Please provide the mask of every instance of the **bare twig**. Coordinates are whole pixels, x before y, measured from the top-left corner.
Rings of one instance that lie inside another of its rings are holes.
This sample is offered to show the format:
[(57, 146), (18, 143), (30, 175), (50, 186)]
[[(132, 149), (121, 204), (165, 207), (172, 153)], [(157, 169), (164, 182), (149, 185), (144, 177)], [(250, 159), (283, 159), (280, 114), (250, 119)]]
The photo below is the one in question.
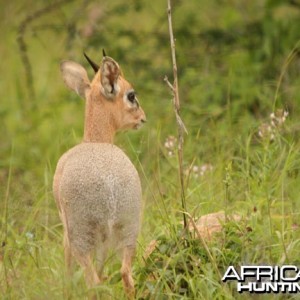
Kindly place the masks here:
[(170, 89), (173, 94), (175, 91), (173, 86), (169, 81), (167, 76), (165, 74), (164, 81), (166, 82)]
[(74, 0), (61, 0), (46, 6), (41, 9), (37, 10), (31, 14), (26, 17), (20, 24), (18, 30), (18, 35), (17, 40), (19, 48), (21, 59), (25, 70), (27, 87), (28, 88), (29, 96), (35, 100), (35, 91), (33, 81), (32, 69), (27, 50), (27, 45), (24, 38), (28, 25), (35, 20), (49, 13), (63, 5)]
[[(172, 57), (173, 71), (174, 81), (172, 85), (169, 81), (166, 75), (164, 79), (167, 84), (171, 90), (173, 97), (173, 102), (177, 125), (178, 131), (178, 150), (179, 170), (179, 174), (181, 190), (181, 200), (183, 211), (186, 212), (185, 188), (184, 185), (183, 161), (183, 152), (184, 132), (187, 133), (186, 128), (180, 116), (180, 103), (178, 85), (177, 68), (175, 48), (175, 42), (173, 33), (171, 11), (171, 0), (168, 0), (168, 6), (167, 10), (168, 18), (169, 30), (171, 50)], [(187, 229), (187, 222), (185, 213), (183, 213), (184, 228)]]

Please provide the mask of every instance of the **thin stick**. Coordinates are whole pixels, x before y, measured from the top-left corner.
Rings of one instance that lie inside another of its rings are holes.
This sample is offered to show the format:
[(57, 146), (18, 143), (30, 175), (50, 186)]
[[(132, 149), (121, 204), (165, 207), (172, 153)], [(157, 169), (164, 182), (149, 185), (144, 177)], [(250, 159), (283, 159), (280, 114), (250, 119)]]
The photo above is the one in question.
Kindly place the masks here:
[[(173, 102), (174, 110), (176, 118), (178, 134), (178, 152), (179, 170), (179, 174), (181, 190), (181, 201), (182, 207), (184, 212), (186, 212), (185, 188), (184, 185), (183, 162), (183, 144), (184, 140), (183, 135), (187, 131), (183, 122), (180, 116), (180, 103), (178, 87), (177, 66), (176, 59), (175, 46), (175, 42), (173, 33), (171, 11), (171, 2), (172, 1), (168, 0), (168, 6), (167, 10), (170, 40), (172, 58), (174, 82), (172, 86), (168, 79), (166, 75), (164, 79), (167, 84), (171, 90), (173, 97)], [(187, 223), (186, 216), (187, 215), (183, 214), (184, 228), (187, 228)]]

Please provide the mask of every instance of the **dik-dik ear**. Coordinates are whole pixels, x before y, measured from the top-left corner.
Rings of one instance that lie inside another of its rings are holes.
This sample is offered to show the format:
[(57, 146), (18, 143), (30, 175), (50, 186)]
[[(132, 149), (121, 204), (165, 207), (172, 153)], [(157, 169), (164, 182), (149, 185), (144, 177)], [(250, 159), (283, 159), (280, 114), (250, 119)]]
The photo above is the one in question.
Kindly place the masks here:
[(119, 66), (117, 62), (116, 62), (111, 58), (107, 56), (105, 56), (102, 61), (101, 67), (100, 68), (101, 78), (102, 92), (106, 98), (112, 99), (116, 95), (117, 95), (120, 90), (120, 86), (118, 85), (118, 81), (121, 71)]
[(90, 88), (90, 82), (86, 71), (80, 64), (70, 61), (65, 61), (61, 63), (60, 67), (64, 81), (68, 87), (74, 91), (78, 94), (83, 98), (86, 98), (86, 93)]

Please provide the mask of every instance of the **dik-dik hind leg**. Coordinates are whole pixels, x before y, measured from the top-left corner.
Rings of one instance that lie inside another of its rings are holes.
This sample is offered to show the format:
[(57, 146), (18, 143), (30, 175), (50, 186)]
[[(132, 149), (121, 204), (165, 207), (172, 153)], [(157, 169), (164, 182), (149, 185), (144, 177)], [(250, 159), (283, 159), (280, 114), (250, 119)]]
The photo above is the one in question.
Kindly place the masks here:
[(121, 272), (123, 283), (124, 289), (127, 295), (130, 299), (134, 299), (135, 294), (134, 283), (132, 276), (131, 268), (132, 266), (132, 262), (135, 255), (135, 248), (133, 247), (125, 247), (123, 250), (123, 254)]
[(72, 274), (72, 269), (71, 271), (72, 263), (72, 256), (70, 243), (69, 236), (69, 229), (67, 217), (65, 210), (65, 207), (59, 203), (60, 205), (60, 210), (59, 214), (63, 224), (64, 230), (63, 244), (64, 248), (65, 268), (67, 277), (70, 277)]
[(65, 261), (66, 273), (68, 277), (70, 277), (72, 272), (71, 270), (72, 266), (72, 255), (69, 240), (68, 234), (66, 230), (64, 232), (64, 238), (63, 242), (64, 246), (64, 253)]
[(106, 259), (108, 250), (108, 246), (106, 242), (102, 242), (97, 248), (96, 258), (97, 272), (100, 279), (102, 281), (106, 279), (106, 276), (103, 275), (104, 264)]
[(75, 251), (74, 250), (73, 254), (80, 265), (83, 269), (85, 274), (86, 282), (89, 288), (99, 284), (101, 282), (97, 274), (95, 267), (94, 267), (90, 253), (82, 254)]

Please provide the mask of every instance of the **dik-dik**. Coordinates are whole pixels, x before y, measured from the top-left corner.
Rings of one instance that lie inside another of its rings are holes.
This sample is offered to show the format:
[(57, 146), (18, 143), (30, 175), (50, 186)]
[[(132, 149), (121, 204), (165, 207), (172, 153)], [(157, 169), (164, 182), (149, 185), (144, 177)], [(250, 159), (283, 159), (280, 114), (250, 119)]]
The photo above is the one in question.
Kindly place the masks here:
[[(125, 291), (130, 296), (134, 295), (134, 283), (131, 272), (132, 261), (135, 253), (141, 210), (141, 188), (139, 176), (135, 168), (123, 151), (113, 144), (114, 135), (118, 130), (139, 128), (146, 120), (145, 114), (139, 103), (132, 85), (125, 79), (117, 62), (104, 54), (100, 67), (85, 55), (95, 72), (93, 80), (89, 81), (86, 70), (80, 65), (71, 61), (65, 61), (61, 63), (61, 72), (66, 85), (85, 99), (85, 121), (83, 142), (69, 150), (60, 158), (55, 172), (53, 186), (54, 196), (57, 204), (64, 229), (64, 247), (66, 266), (70, 273), (72, 255), (83, 268), (88, 286), (93, 286), (102, 282), (103, 278), (102, 272), (107, 253), (110, 248), (116, 249), (120, 253), (122, 261), (121, 273)], [(96, 256), (97, 268), (93, 264), (93, 253), (96, 249)]]

